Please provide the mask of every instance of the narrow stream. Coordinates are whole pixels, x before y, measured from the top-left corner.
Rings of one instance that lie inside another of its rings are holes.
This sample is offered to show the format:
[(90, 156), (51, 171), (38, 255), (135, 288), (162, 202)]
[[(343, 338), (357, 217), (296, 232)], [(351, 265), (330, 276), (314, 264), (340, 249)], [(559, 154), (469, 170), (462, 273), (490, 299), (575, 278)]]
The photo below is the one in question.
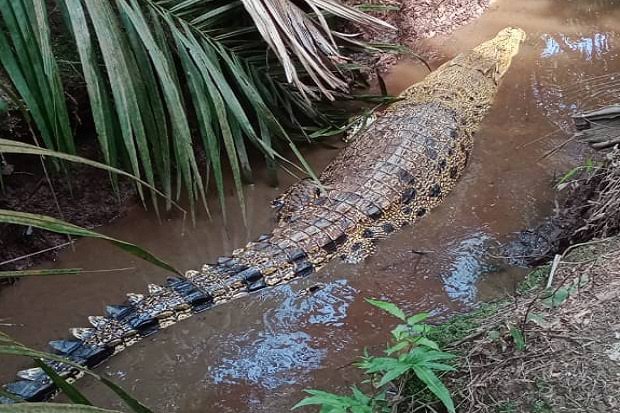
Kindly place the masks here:
[[(394, 321), (367, 305), (363, 298), (372, 297), (391, 300), (410, 313), (426, 311), (440, 318), (475, 306), (477, 302), (512, 292), (526, 270), (504, 265), (489, 252), (516, 231), (537, 224), (553, 210), (553, 179), (584, 160), (586, 150), (576, 142), (561, 146), (571, 134), (569, 114), (611, 102), (620, 89), (620, 62), (619, 58), (620, 1), (497, 0), (483, 17), (448, 36), (429, 39), (421, 47), (435, 52), (434, 66), (494, 35), (506, 25), (517, 25), (528, 31), (529, 39), (504, 80), (493, 108), (476, 138), (474, 156), (464, 178), (443, 205), (414, 227), (403, 230), (378, 246), (378, 253), (359, 266), (334, 262), (310, 278), (265, 291), (198, 315), (148, 338), (98, 368), (158, 412), (284, 412), (302, 398), (305, 387), (343, 392), (360, 377), (352, 364), (367, 346), (370, 352), (381, 352)], [(0, 317), (4, 330), (26, 344), (42, 349), (50, 339), (65, 337), (68, 327), (85, 326), (87, 315), (100, 314), (106, 304), (122, 302), (124, 293), (143, 291), (147, 283), (163, 283), (166, 274), (97, 241), (83, 240), (48, 267), (100, 269), (135, 267), (131, 270), (79, 276), (22, 280), (13, 287), (0, 290)], [(159, 223), (156, 217), (137, 206), (116, 223), (102, 229), (106, 234), (140, 244), (181, 268), (196, 268), (243, 245), (271, 227), (270, 201), (282, 191), (265, 185), (264, 171), (257, 171), (256, 184), (246, 188), (248, 226), (232, 218), (225, 226), (216, 210), (212, 221), (200, 216), (195, 227), (175, 217)], [(418, 62), (402, 61), (385, 78), (393, 95), (425, 75)], [(123, 409), (109, 392), (85, 380), (81, 387), (96, 404)], [(308, 151), (306, 156), (319, 171), (335, 156), (336, 151), (317, 146)], [(0, 381), (10, 380), (17, 368), (31, 365), (23, 360), (1, 359)], [(314, 294), (299, 294), (305, 288), (319, 283), (325, 286)], [(231, 218), (236, 211), (234, 194), (228, 194)], [(283, 188), (293, 180), (282, 176)], [(544, 155), (563, 146), (549, 157)]]

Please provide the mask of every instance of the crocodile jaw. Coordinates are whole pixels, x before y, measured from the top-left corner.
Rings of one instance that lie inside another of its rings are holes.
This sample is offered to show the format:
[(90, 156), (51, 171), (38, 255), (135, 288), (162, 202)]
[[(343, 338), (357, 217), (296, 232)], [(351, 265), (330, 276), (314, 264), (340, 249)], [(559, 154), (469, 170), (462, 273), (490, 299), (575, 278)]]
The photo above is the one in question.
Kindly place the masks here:
[(470, 52), (463, 56), (468, 66), (479, 71), (492, 78), (497, 83), (506, 73), (511, 65), (513, 57), (517, 55), (520, 49), (521, 44), (526, 38), (526, 33), (520, 28), (507, 27), (502, 30), (492, 39), (477, 46)]

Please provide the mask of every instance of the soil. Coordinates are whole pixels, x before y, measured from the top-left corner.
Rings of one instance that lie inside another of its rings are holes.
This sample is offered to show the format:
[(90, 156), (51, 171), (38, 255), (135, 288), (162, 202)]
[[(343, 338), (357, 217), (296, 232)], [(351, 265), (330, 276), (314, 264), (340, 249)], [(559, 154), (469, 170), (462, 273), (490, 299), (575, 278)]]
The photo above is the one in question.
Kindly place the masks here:
[[(73, 166), (65, 173), (58, 172), (51, 162), (47, 164), (50, 180), (46, 179), (40, 160), (34, 156), (0, 155), (0, 208), (51, 216), (90, 229), (107, 224), (123, 214), (124, 209), (135, 201), (135, 189), (129, 181), (120, 180), (118, 194), (114, 191), (107, 173), (93, 168)], [(80, 60), (71, 40), (61, 23), (62, 16), (54, 2), (48, 2), (54, 51), (59, 57), (59, 67), (65, 89), (70, 116), (79, 147), (78, 155), (95, 160), (101, 159), (93, 132), (94, 128), (89, 110), (88, 97), (84, 81), (74, 66), (74, 62)], [(53, 260), (61, 247), (69, 245), (70, 239), (65, 236), (41, 230), (13, 225), (0, 224), (0, 271), (22, 270), (42, 262)], [(6, 138), (33, 144), (32, 134), (19, 109), (10, 104), (8, 110), (0, 116), (0, 130)], [(7, 84), (8, 80), (0, 75), (0, 82)]]
[(570, 188), (553, 217), (536, 229), (523, 232), (507, 250), (523, 254), (519, 258), (542, 260), (554, 257), (551, 262), (535, 270), (512, 296), (499, 302), (486, 304), (469, 314), (457, 317), (438, 327), (435, 339), (444, 344), (446, 350), (458, 353), (457, 370), (443, 377), (458, 405), (458, 412), (527, 412), (540, 413), (563, 412), (620, 412), (620, 308), (617, 304), (620, 297), (620, 196), (620, 148), (604, 155), (605, 163), (587, 174), (575, 176), (566, 186)]
[[(107, 173), (93, 168), (83, 167), (72, 167), (67, 173), (57, 172), (51, 163), (46, 166), (50, 172), (50, 181), (46, 180), (40, 161), (36, 157), (6, 156), (3, 177), (4, 190), (0, 194), (0, 208), (52, 216), (86, 228), (93, 228), (110, 223), (122, 214), (126, 206), (133, 202), (135, 190), (131, 182), (120, 180), (118, 194), (114, 191)], [(33, 228), (4, 224), (0, 224), (0, 270), (18, 270), (27, 268), (40, 262), (53, 259), (60, 246), (68, 246), (70, 241), (69, 237)], [(94, 155), (92, 147), (87, 147), (79, 151), (85, 156)]]
[[(431, 59), (435, 57), (430, 50), (426, 49), (420, 40), (438, 35), (449, 34), (457, 28), (473, 20), (481, 15), (490, 4), (492, 0), (371, 0), (367, 1), (353, 0), (344, 0), (345, 3), (352, 5), (363, 4), (384, 7), (386, 10), (369, 12), (393, 25), (397, 30), (392, 32), (388, 31), (379, 32), (355, 26), (346, 31), (360, 33), (362, 40), (373, 43), (388, 43), (405, 46), (426, 59)], [(398, 60), (398, 55), (391, 53), (373, 55), (372, 67), (383, 71)]]
[(594, 155), (600, 166), (578, 171), (569, 179), (558, 184), (559, 192), (554, 213), (537, 227), (519, 232), (513, 241), (502, 246), (498, 255), (507, 258), (512, 265), (533, 266), (540, 265), (553, 258), (556, 253), (563, 251), (576, 243), (585, 242), (593, 238), (601, 238), (620, 233), (620, 185), (620, 149), (616, 149), (603, 154)]
[[(440, 328), (445, 332), (459, 331), (458, 335), (451, 338), (448, 350), (457, 351), (459, 355), (457, 372), (444, 377), (456, 400), (459, 412), (576, 412), (611, 412), (620, 410), (620, 308), (617, 304), (620, 294), (620, 238), (611, 238), (606, 240), (595, 240), (573, 249), (558, 260), (560, 265), (543, 267), (531, 275), (527, 284), (509, 300), (494, 306), (490, 314), (487, 308), (464, 318), (454, 320)], [(473, 328), (458, 329), (459, 325), (477, 326)]]

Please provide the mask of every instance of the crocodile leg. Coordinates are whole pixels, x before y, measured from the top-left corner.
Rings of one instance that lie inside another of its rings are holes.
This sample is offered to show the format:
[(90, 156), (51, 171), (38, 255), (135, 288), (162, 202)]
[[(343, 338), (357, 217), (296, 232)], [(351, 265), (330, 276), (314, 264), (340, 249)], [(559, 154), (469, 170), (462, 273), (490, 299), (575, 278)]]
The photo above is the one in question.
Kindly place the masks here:
[(285, 192), (280, 196), (272, 201), (272, 206), (276, 211), (276, 222), (289, 222), (295, 215), (302, 211), (304, 207), (308, 205), (318, 198), (320, 194), (320, 189), (312, 179), (307, 178), (299, 181), (294, 184)]

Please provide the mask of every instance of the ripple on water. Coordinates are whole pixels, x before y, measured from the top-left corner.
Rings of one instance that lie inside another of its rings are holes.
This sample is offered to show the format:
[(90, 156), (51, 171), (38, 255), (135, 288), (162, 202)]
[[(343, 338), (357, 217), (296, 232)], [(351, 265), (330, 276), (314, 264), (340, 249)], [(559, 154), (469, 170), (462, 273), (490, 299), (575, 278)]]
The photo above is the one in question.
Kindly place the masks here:
[[(207, 381), (232, 384), (243, 381), (258, 385), (266, 389), (274, 389), (284, 385), (296, 383), (304, 373), (319, 368), (326, 354), (324, 343), (318, 343), (314, 336), (303, 330), (309, 326), (322, 326), (326, 330), (334, 330), (342, 325), (342, 320), (346, 318), (348, 309), (355, 296), (355, 290), (343, 279), (331, 282), (315, 293), (301, 296), (290, 286), (283, 286), (274, 291), (276, 295), (284, 297), (279, 305), (267, 311), (263, 317), (263, 329), (234, 335), (222, 336), (221, 341), (226, 342), (228, 351), (223, 351), (219, 359), (214, 365), (209, 367)], [(329, 331), (324, 331), (324, 336), (335, 336)], [(338, 340), (347, 340), (341, 334)]]
[(475, 231), (465, 238), (451, 243), (447, 248), (448, 254), (454, 258), (447, 274), (442, 275), (445, 290), (450, 299), (458, 301), (468, 305), (474, 304), (477, 300), (477, 284), (481, 275), (489, 270), (489, 265), (485, 258), (488, 244), (492, 237), (486, 233), (481, 231)]

